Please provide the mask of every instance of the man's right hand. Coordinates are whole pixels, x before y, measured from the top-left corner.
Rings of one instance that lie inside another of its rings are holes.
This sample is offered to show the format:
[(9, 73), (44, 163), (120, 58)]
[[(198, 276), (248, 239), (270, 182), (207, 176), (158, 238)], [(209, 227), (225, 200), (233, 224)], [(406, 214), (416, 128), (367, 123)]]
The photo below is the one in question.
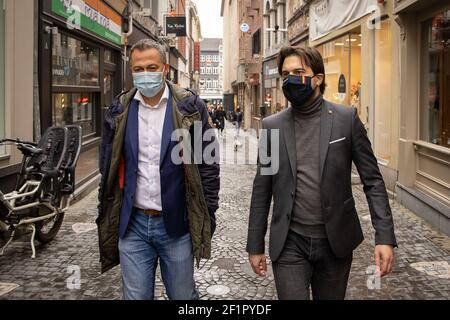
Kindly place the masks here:
[(265, 254), (250, 254), (249, 257), (249, 261), (252, 268), (255, 273), (264, 278), (267, 274), (267, 267)]

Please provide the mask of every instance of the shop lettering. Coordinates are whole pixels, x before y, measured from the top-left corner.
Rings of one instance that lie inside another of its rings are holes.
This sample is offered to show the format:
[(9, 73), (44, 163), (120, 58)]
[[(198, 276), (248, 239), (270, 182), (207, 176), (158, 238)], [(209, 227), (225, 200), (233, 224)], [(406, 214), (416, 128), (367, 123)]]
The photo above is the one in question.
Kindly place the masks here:
[(64, 76), (65, 74), (64, 70), (62, 69), (53, 69), (53, 75), (56, 76)]
[(92, 20), (99, 23), (99, 24), (108, 29), (110, 28), (110, 20), (101, 14), (93, 8), (87, 5), (85, 5), (84, 12), (85, 16), (86, 16)]
[(320, 3), (318, 3), (314, 9), (317, 16), (323, 16), (329, 13), (329, 6), (330, 8), (329, 0), (324, 0)]
[(99, 15), (99, 22), (98, 20), (99, 24), (100, 24), (104, 27), (108, 29), (110, 28), (110, 20), (104, 16), (100, 14)]
[(271, 69), (267, 68), (266, 71), (266, 75), (270, 76), (273, 75), (277, 74), (278, 73), (278, 69), (277, 68), (273, 68)]
[(184, 25), (182, 24), (173, 24), (169, 23), (167, 24), (168, 28), (173, 29), (183, 29), (184, 27)]
[[(81, 59), (80, 57), (72, 58), (65, 57), (61, 56), (60, 56), (58, 57), (57, 58), (57, 65), (67, 67), (71, 69), (77, 70), (80, 72), (86, 73), (95, 72), (96, 69), (93, 62), (89, 62)], [(64, 76), (64, 70), (62, 70), (62, 74), (54, 74)]]
[(85, 16), (86, 16), (91, 19), (95, 21), (98, 21), (98, 12), (94, 9), (87, 5), (85, 5)]

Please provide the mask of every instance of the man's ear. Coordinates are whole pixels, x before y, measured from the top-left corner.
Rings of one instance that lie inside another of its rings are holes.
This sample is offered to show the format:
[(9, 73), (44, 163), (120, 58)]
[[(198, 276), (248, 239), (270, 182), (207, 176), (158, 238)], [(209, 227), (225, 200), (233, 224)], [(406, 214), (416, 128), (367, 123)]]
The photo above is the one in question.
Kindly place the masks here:
[(317, 81), (316, 79), (316, 84), (319, 88), (321, 86), (324, 81), (324, 75), (322, 74), (317, 74), (316, 77)]
[(170, 66), (171, 68), (170, 64), (165, 64), (164, 71), (164, 75), (167, 80), (167, 77), (170, 71)]

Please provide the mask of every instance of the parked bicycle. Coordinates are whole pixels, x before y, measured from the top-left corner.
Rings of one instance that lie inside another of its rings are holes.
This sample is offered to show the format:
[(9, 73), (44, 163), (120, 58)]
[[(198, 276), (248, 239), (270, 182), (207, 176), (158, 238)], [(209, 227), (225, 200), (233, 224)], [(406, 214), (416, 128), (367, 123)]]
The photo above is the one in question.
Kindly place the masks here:
[(69, 208), (75, 189), (75, 170), (81, 150), (82, 131), (80, 126), (69, 125), (64, 127), (52, 127), (48, 128), (38, 143), (23, 141), (19, 139), (6, 139), (0, 140), (0, 145), (15, 145), (23, 155), (21, 168), (18, 174), (14, 191), (5, 194), (0, 191), (0, 220), (11, 232), (9, 239), (0, 251), (0, 255), (3, 255), (6, 248), (13, 239), (19, 226), (31, 227), (32, 233), (31, 239), (32, 259), (36, 256), (34, 241), (36, 239), (43, 244), (48, 243), (56, 236), (62, 224), (65, 212)]

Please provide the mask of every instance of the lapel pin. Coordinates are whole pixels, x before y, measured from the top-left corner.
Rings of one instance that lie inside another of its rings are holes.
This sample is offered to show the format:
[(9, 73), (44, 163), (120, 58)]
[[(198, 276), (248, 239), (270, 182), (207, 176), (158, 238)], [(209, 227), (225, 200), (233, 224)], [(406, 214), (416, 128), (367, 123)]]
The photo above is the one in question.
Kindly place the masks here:
[(329, 110), (328, 113), (331, 114), (333, 113), (332, 110)]

